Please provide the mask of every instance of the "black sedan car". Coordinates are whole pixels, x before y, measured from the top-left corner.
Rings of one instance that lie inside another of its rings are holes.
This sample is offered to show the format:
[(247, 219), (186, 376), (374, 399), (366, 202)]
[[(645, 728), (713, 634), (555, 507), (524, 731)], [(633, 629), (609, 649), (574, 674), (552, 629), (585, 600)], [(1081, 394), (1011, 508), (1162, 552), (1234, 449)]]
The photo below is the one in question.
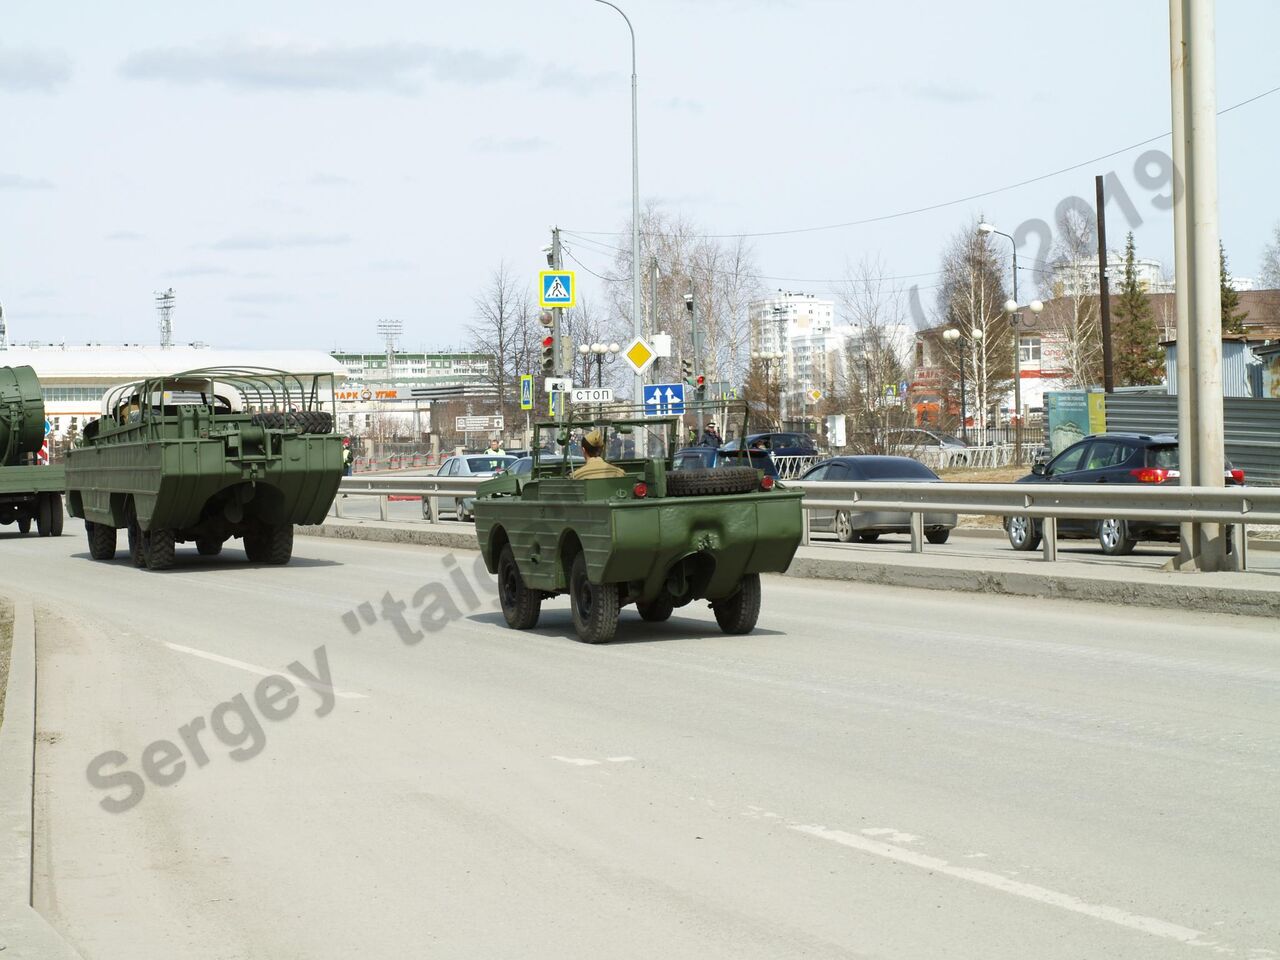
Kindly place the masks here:
[[(1160, 484), (1178, 481), (1178, 441), (1175, 435), (1126, 433), (1115, 432), (1088, 436), (1068, 447), (1046, 464), (1035, 464), (1031, 474), (1020, 479), (1018, 483)], [(1065, 539), (1097, 539), (1103, 553), (1114, 556), (1131, 553), (1139, 541), (1179, 542), (1179, 526), (1175, 523), (1108, 518), (1086, 519), (1059, 518), (1057, 526), (1058, 537)], [(1004, 525), (1010, 544), (1015, 550), (1028, 551), (1038, 549), (1042, 538), (1042, 525), (1037, 519), (1016, 517), (1005, 517)], [(1225, 463), (1225, 480), (1228, 485), (1244, 483), (1244, 471)]]
[[(816, 465), (799, 478), (804, 481), (846, 482), (867, 481), (888, 481), (904, 483), (937, 482), (941, 479), (925, 465), (909, 457), (859, 455), (832, 458)], [(834, 533), (841, 542), (859, 541), (865, 543), (875, 542), (883, 533), (910, 533), (910, 514), (906, 512), (870, 512), (815, 508), (808, 511), (810, 531)], [(950, 531), (958, 524), (955, 513), (925, 513), (924, 518), (925, 537), (931, 544), (942, 544), (948, 540)]]
[(817, 454), (816, 446), (812, 438), (804, 433), (783, 432), (748, 434), (744, 440), (735, 439), (724, 444), (722, 449), (730, 451), (744, 449), (767, 451), (775, 456), (813, 456)]

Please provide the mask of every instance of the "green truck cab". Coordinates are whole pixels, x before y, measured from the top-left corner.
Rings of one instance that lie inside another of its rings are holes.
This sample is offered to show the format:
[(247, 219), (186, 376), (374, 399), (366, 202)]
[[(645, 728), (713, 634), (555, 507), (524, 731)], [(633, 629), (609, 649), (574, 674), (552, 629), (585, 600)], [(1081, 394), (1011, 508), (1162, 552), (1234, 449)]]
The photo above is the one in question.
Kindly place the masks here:
[(60, 536), (63, 528), (63, 491), (66, 477), (61, 466), (35, 463), (36, 457), (45, 440), (45, 411), (41, 386), (31, 366), (0, 367), (0, 525), (16, 524), (20, 535), (29, 534), (33, 521), (40, 536)]
[(584, 643), (608, 642), (615, 634), (620, 608), (634, 602), (643, 620), (665, 622), (676, 608), (700, 599), (708, 600), (723, 632), (743, 635), (756, 627), (761, 602), (760, 573), (785, 572), (802, 539), (802, 491), (791, 490), (750, 466), (672, 471), (671, 457), (681, 427), (678, 418), (600, 419), (538, 425), (539, 436), (553, 436), (561, 446), (571, 442), (574, 429), (602, 431), (607, 459), (625, 472), (619, 478), (573, 479), (564, 460), (540, 465), (537, 451), (530, 476), (501, 476), (480, 485), (475, 503), (476, 532), (487, 569), (497, 576), (501, 606), (509, 627), (525, 630), (537, 625), (542, 599), (569, 593), (575, 630)]
[(133, 564), (157, 571), (174, 565), (176, 543), (194, 541), (201, 555), (218, 555), (225, 541), (240, 536), (249, 561), (284, 565), (291, 557), (295, 524), (321, 524), (336, 494), (342, 474), (342, 438), (334, 432), (333, 377), (329, 374), (298, 375), (270, 369), (219, 367), (156, 377), (113, 388), (104, 397), (101, 418), (87, 425), (79, 445), (66, 456), (67, 510), (84, 520), (92, 558), (109, 561), (116, 554), (118, 529), (126, 529)]

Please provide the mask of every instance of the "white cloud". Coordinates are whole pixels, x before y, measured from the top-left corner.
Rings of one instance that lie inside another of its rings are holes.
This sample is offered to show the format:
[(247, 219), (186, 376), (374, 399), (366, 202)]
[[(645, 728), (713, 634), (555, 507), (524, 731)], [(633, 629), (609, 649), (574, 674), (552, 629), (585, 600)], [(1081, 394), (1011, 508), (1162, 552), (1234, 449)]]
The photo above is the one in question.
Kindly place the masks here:
[(0, 90), (14, 92), (35, 92), (50, 93), (65, 85), (71, 75), (71, 61), (65, 54), (16, 48), (0, 47)]

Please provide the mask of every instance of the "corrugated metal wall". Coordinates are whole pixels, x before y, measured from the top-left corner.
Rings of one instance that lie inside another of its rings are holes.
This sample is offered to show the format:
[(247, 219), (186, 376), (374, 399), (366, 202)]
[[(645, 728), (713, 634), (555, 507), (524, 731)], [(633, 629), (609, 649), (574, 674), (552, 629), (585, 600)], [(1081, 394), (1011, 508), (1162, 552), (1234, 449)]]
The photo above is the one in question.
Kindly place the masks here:
[[(1243, 342), (1226, 340), (1222, 346), (1222, 376), (1224, 397), (1262, 397), (1261, 367), (1253, 353)], [(1166, 348), (1166, 359), (1165, 366), (1167, 390), (1171, 395), (1177, 393), (1177, 344), (1168, 344)]]
[[(1233, 398), (1225, 398), (1224, 405), (1225, 447), (1227, 456), (1234, 465), (1245, 470), (1247, 483), (1280, 485), (1280, 400)], [(1177, 433), (1177, 396), (1111, 394), (1106, 398), (1106, 421), (1108, 430), (1147, 433)]]

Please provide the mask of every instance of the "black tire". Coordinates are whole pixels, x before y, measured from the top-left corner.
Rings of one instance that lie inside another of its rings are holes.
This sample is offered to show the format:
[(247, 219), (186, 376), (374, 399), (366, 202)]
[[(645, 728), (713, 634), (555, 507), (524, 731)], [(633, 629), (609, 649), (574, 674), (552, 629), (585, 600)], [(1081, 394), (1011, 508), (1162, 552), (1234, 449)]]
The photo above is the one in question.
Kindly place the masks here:
[(287, 429), (289, 425), (285, 414), (273, 412), (254, 413), (251, 417), (251, 423), (269, 429)]
[(294, 526), (290, 523), (266, 526), (259, 535), (246, 535), (244, 539), (245, 551), (251, 561), (277, 565), (286, 565), (291, 559), (294, 537)]
[(201, 537), (196, 540), (197, 551), (200, 556), (216, 556), (221, 553), (223, 546), (223, 542), (220, 538), (212, 537)]
[(1040, 547), (1042, 540), (1042, 534), (1032, 518), (1019, 516), (1005, 518), (1005, 529), (1011, 546), (1014, 550), (1026, 552), (1034, 551)]
[(741, 582), (738, 591), (730, 598), (716, 602), (713, 606), (716, 619), (723, 632), (732, 635), (743, 635), (751, 632), (757, 624), (761, 605), (761, 582), (758, 574), (747, 574)]
[(85, 525), (90, 555), (94, 560), (105, 561), (114, 559), (117, 548), (117, 529), (103, 524), (86, 521)]
[(62, 535), (64, 526), (64, 508), (61, 494), (49, 494), (50, 508), (51, 515), (50, 536), (59, 537)]
[(505, 544), (500, 554), (497, 572), (499, 595), (502, 611), (508, 625), (511, 629), (526, 630), (536, 626), (540, 616), (541, 594), (525, 586), (510, 544)]
[(1137, 540), (1129, 535), (1128, 521), (1113, 519), (1105, 519), (1099, 522), (1098, 536), (1099, 544), (1103, 553), (1109, 556), (1121, 556), (1131, 554), (1137, 545)]
[(857, 534), (857, 540), (861, 543), (872, 543), (877, 542), (880, 536), (879, 532), (863, 532)]
[(836, 512), (833, 522), (833, 527), (836, 537), (839, 542), (847, 543), (852, 542), (855, 538), (855, 533), (852, 527), (851, 517), (847, 511), (840, 510)]
[(136, 517), (136, 512), (131, 500), (127, 508), (127, 537), (131, 561), (135, 567), (142, 568), (146, 566), (145, 540)]
[(18, 532), (22, 535), (28, 535), (30, 532), (32, 524), (32, 518), (27, 517), (17, 519), (17, 524)]
[(756, 469), (747, 467), (730, 467), (726, 468), (682, 470), (668, 472), (666, 476), (666, 488), (668, 496), (690, 496), (725, 495), (752, 492), (759, 488), (760, 479)]
[(266, 540), (264, 534), (254, 533), (246, 533), (243, 537), (243, 548), (249, 561), (254, 563), (263, 562), (266, 557)]
[(38, 535), (42, 537), (50, 536), (53, 523), (51, 497), (43, 494), (37, 497), (35, 520)]
[(636, 607), (642, 619), (648, 622), (665, 622), (671, 617), (674, 609), (674, 598), (668, 593), (664, 592), (651, 602), (638, 601)]
[(950, 532), (948, 529), (925, 531), (925, 539), (931, 544), (939, 545), (944, 544), (948, 541)]
[(582, 642), (594, 644), (605, 643), (612, 639), (616, 631), (620, 609), (619, 588), (617, 584), (593, 584), (589, 580), (585, 555), (580, 552), (574, 558), (569, 578), (572, 618), (579, 638)]
[(173, 568), (176, 558), (176, 543), (173, 529), (153, 529), (144, 533), (145, 556), (147, 569), (155, 571)]

